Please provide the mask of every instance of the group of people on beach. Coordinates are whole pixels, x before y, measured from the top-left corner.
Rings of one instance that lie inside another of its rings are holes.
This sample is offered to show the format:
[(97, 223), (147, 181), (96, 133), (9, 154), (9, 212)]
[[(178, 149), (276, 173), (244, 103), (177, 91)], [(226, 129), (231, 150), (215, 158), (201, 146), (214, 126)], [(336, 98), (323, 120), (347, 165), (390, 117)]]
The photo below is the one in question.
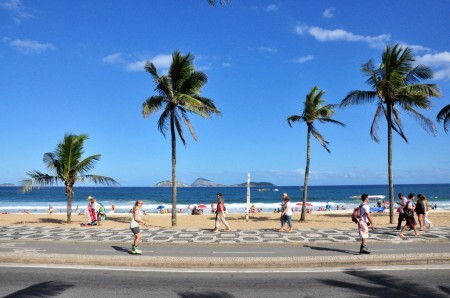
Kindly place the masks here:
[[(415, 236), (419, 236), (416, 226), (417, 225), (414, 213), (416, 213), (418, 219), (419, 225), (419, 231), (423, 231), (427, 228), (431, 228), (433, 226), (432, 222), (428, 218), (428, 213), (430, 209), (430, 205), (428, 199), (422, 194), (417, 194), (417, 200), (415, 203), (415, 194), (410, 193), (407, 198), (400, 192), (397, 197), (401, 200), (397, 203), (399, 206), (397, 210), (399, 214), (398, 219), (397, 230), (400, 230), (400, 236), (404, 238), (404, 232), (408, 227), (410, 230), (414, 230)], [(407, 222), (402, 228), (401, 226), (403, 221)]]

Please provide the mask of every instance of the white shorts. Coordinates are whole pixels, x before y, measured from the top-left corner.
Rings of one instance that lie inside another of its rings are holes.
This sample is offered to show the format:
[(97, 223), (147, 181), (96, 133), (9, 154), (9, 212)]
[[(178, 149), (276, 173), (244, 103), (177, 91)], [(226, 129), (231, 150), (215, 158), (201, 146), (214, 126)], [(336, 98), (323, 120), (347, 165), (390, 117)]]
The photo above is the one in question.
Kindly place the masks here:
[(363, 221), (360, 221), (358, 225), (358, 229), (360, 237), (360, 238), (365, 239), (367, 239), (369, 236), (369, 229), (367, 223)]

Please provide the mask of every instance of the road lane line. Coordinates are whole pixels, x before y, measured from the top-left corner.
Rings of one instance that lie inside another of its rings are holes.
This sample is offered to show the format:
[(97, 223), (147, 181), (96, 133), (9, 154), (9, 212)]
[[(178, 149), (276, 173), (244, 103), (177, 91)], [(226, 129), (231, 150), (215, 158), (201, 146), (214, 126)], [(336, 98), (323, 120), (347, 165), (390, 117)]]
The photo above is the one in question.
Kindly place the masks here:
[(213, 252), (215, 251), (211, 252), (214, 254), (273, 254), (276, 252)]

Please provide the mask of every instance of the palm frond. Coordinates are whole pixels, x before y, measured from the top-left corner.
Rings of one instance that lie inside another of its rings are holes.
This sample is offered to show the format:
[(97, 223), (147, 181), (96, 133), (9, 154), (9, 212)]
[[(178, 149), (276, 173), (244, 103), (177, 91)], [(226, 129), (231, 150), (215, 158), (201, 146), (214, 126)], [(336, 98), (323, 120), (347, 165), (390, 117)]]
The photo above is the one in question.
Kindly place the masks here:
[(327, 145), (330, 143), (323, 138), (323, 137), (313, 125), (309, 125), (310, 129), (311, 127), (311, 132), (314, 137), (321, 145), (323, 147), (327, 150), (328, 153), (332, 153), (331, 152)]
[(340, 106), (341, 107), (346, 107), (352, 105), (357, 105), (369, 103), (373, 102), (376, 98), (377, 96), (377, 92), (375, 91), (367, 91), (356, 90), (349, 92), (345, 98), (341, 101)]
[(407, 144), (408, 142), (408, 140), (406, 136), (403, 131), (402, 123), (400, 115), (400, 111), (394, 107), (392, 109), (392, 119), (388, 119), (387, 117), (387, 113), (385, 110), (386, 117), (388, 124), (390, 123), (392, 129), (400, 135), (400, 137), (402, 137)]
[(115, 180), (112, 178), (104, 176), (92, 174), (88, 174), (90, 175), (84, 175), (79, 178), (82, 179), (86, 179), (96, 184), (99, 184), (111, 186), (119, 185), (119, 183)]
[(305, 121), (304, 117), (296, 115), (292, 115), (287, 118), (287, 121), (290, 127), (292, 127), (292, 123), (299, 122), (303, 122)]
[(436, 128), (433, 122), (422, 114), (417, 111), (411, 107), (406, 109), (405, 110), (413, 116), (419, 123), (426, 132), (431, 134), (435, 136), (436, 134)]
[(101, 156), (102, 155), (98, 154), (96, 155), (90, 156), (85, 158), (79, 162), (75, 168), (73, 170), (78, 173), (82, 175), (86, 174), (90, 171), (95, 168), (96, 163), (100, 160)]
[(450, 105), (448, 105), (446, 106), (440, 110), (437, 116), (437, 120), (439, 124), (442, 120), (444, 124), (444, 129), (447, 134), (448, 130), (448, 127), (450, 124)]
[(419, 65), (415, 67), (410, 71), (408, 73), (405, 77), (405, 84), (409, 85), (410, 84), (414, 84), (418, 82), (422, 79), (432, 79), (433, 77), (433, 72), (430, 67), (423, 65)]
[(383, 114), (384, 116), (384, 110), (382, 104), (379, 104), (377, 107), (376, 111), (373, 118), (370, 130), (370, 135), (373, 140), (378, 143), (380, 142), (380, 140), (378, 136), (379, 123), (379, 119), (380, 119)]
[(154, 81), (158, 81), (159, 77), (157, 70), (154, 64), (149, 61), (147, 61), (144, 68), (148, 73), (150, 73)]
[(347, 125), (339, 121), (329, 118), (324, 117), (326, 118), (324, 118), (317, 118), (318, 121), (322, 123), (330, 123), (339, 125), (344, 127)]
[(167, 100), (162, 96), (152, 96), (146, 100), (142, 105), (142, 113), (144, 118), (145, 118), (156, 112), (162, 108), (162, 104)]
[(33, 170), (26, 173), (30, 178), (31, 179), (26, 179), (22, 181), (26, 181), (26, 188), (31, 187), (29, 180), (31, 180), (31, 184), (36, 186), (37, 187), (48, 186), (52, 186), (57, 184), (57, 182), (61, 180), (59, 176), (54, 176), (35, 170)]
[[(228, 4), (231, 3), (231, 0), (217, 0), (217, 2), (219, 2), (222, 6), (223, 4), (223, 6)], [(216, 2), (216, 0), (208, 0), (209, 5), (214, 6), (215, 6)]]
[(162, 133), (165, 138), (168, 127), (168, 123), (170, 118), (171, 113), (173, 112), (171, 109), (171, 105), (167, 105), (165, 108), (158, 121), (158, 130)]
[(176, 130), (184, 146), (186, 146), (186, 141), (184, 137), (183, 131), (180, 119), (180, 116), (175, 111), (174, 116), (174, 121)]
[(188, 128), (191, 134), (195, 141), (197, 141), (197, 138), (193, 127), (190, 122), (188, 117), (187, 117), (186, 113), (182, 112), (181, 115), (185, 124)]

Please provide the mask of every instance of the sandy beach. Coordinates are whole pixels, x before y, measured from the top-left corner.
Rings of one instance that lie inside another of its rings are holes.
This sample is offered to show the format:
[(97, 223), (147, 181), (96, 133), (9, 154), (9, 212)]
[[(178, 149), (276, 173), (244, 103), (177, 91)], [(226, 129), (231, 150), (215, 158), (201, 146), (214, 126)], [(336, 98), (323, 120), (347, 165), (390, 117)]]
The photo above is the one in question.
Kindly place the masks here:
[[(0, 226), (38, 226), (71, 228), (76, 227), (80, 227), (80, 223), (87, 223), (87, 217), (83, 215), (72, 214), (72, 224), (66, 224), (66, 214), (62, 213), (57, 213), (53, 214), (0, 214)], [(299, 223), (300, 213), (294, 213), (293, 218), (294, 229), (315, 228), (321, 229), (328, 228), (356, 228), (350, 217), (351, 210), (343, 211), (316, 212), (307, 215), (306, 222)], [(249, 215), (249, 221), (247, 222), (244, 214), (228, 214), (226, 218), (232, 229), (247, 230), (270, 229), (279, 227), (279, 221), (280, 215), (275, 213), (258, 213)], [(181, 214), (177, 216), (177, 229), (195, 228), (198, 229), (212, 229), (214, 226), (214, 214), (196, 215)], [(113, 228), (124, 229), (129, 228), (130, 214), (111, 214), (100, 226), (86, 227), (96, 229), (109, 229)], [(171, 228), (171, 214), (151, 214), (141, 216), (148, 224), (149, 228)], [(433, 222), (434, 226), (450, 226), (450, 221), (449, 219), (450, 211), (433, 210), (429, 214), (429, 219)], [(389, 213), (373, 213), (372, 215), (377, 227), (387, 227), (396, 225), (396, 220), (394, 224), (389, 224)]]

